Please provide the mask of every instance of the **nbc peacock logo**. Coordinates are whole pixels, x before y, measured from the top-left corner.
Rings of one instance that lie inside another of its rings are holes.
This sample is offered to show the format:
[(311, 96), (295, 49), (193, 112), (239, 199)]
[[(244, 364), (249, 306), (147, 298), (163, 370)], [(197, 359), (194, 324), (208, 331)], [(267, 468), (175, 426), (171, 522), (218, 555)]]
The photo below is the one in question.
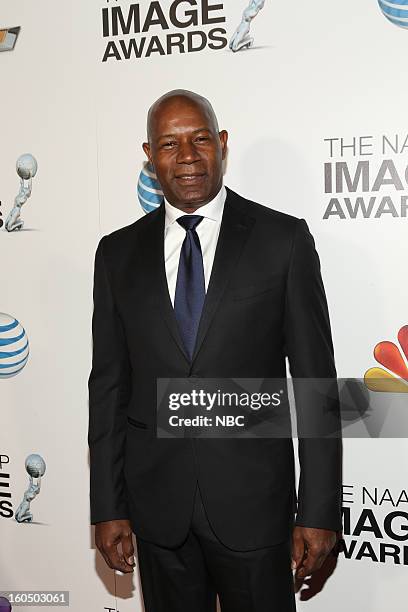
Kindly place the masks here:
[(377, 362), (385, 367), (375, 367), (368, 369), (364, 376), (364, 382), (368, 389), (378, 392), (408, 393), (408, 325), (404, 325), (399, 331), (397, 336), (399, 347), (393, 342), (387, 341), (379, 342), (374, 349), (374, 356)]

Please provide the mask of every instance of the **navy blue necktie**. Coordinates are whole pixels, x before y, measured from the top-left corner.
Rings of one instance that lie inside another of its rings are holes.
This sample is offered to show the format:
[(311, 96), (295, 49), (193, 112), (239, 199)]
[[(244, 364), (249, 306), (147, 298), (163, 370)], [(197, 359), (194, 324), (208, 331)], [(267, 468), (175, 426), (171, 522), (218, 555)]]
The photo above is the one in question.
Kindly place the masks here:
[(205, 297), (205, 283), (202, 252), (198, 235), (195, 229), (202, 220), (203, 216), (190, 214), (178, 218), (177, 222), (187, 231), (181, 248), (176, 285), (174, 304), (175, 314), (183, 341), (188, 354), (191, 360), (194, 348), (200, 319)]

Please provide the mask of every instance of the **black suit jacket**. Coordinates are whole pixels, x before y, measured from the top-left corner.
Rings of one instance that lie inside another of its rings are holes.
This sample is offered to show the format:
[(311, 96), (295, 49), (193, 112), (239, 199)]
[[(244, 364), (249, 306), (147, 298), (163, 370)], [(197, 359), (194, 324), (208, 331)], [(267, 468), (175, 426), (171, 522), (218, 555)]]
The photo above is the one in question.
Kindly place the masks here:
[(130, 519), (135, 535), (167, 547), (179, 545), (188, 533), (197, 477), (210, 521), (221, 542), (235, 550), (247, 550), (279, 543), (289, 536), (294, 525), (341, 530), (341, 439), (299, 439), (300, 481), (296, 497), (292, 438), (258, 439), (168, 439), (156, 437), (156, 378), (208, 377), (263, 378), (286, 378), (285, 355), (293, 377), (335, 378), (336, 374), (327, 305), (321, 277), (319, 259), (305, 221), (244, 199), (228, 188), (216, 252), (192, 361), (185, 355), (167, 286), (164, 258), (164, 204), (141, 219), (102, 238), (95, 254), (92, 370), (89, 377), (89, 423), (91, 524), (114, 519)]

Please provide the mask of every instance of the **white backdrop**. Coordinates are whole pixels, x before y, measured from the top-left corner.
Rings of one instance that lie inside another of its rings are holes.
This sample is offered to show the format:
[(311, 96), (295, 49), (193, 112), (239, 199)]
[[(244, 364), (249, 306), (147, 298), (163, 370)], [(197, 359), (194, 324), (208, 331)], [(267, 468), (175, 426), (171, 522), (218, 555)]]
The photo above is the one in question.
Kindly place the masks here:
[[(20, 524), (0, 510), (0, 590), (69, 590), (72, 611), (142, 610), (137, 573), (132, 577), (113, 575), (94, 548), (88, 508), (87, 381), (90, 367), (93, 257), (99, 237), (144, 215), (135, 190), (144, 157), (141, 145), (145, 137), (145, 119), (148, 106), (165, 91), (180, 87), (196, 91), (211, 99), (221, 126), (231, 134), (225, 183), (243, 195), (271, 207), (306, 218), (317, 243), (329, 304), (339, 376), (362, 378), (367, 369), (376, 365), (372, 350), (380, 340), (396, 341), (398, 330), (408, 323), (408, 291), (405, 279), (407, 212), (400, 203), (407, 194), (407, 123), (408, 91), (404, 81), (408, 31), (389, 22), (382, 14), (376, 0), (329, 2), (322, 0), (290, 4), (269, 0), (251, 25), (256, 47), (233, 54), (228, 48), (136, 58), (102, 60), (108, 41), (140, 39), (142, 35), (102, 37), (102, 10), (120, 7), (126, 15), (131, 2), (2, 0), (0, 27), (22, 26), (14, 51), (0, 54), (1, 89), (0, 208), (4, 222), (20, 185), (14, 164), (21, 153), (32, 153), (39, 162), (31, 197), (23, 207), (24, 230), (17, 232), (0, 231), (0, 260), (2, 264), (0, 311), (20, 320), (30, 341), (30, 358), (18, 375), (1, 380), (0, 474), (6, 474), (14, 513), (28, 484), (23, 462), (29, 453), (41, 453), (47, 465), (40, 494), (32, 503), (34, 524)], [(356, 541), (350, 560), (341, 555), (337, 567), (318, 594), (298, 606), (316, 612), (368, 609), (373, 612), (400, 606), (404, 596), (403, 583), (407, 576), (408, 502), (403, 493), (406, 486), (406, 439), (388, 440), (346, 440), (344, 456), (345, 507), (351, 509), (353, 530), (363, 509), (372, 509), (381, 534), (367, 518), (362, 534), (344, 536), (349, 546)], [(325, 193), (324, 164), (345, 162), (352, 179), (359, 162), (367, 160), (369, 165), (369, 188), (344, 188), (341, 193)], [(222, 16), (228, 41), (239, 21), (247, 0), (210, 1), (209, 6), (220, 5), (211, 15)], [(352, 218), (347, 210), (360, 198), (376, 197), (370, 216)], [(148, 42), (153, 35), (165, 42), (167, 33), (200, 30), (208, 32), (213, 26), (192, 26), (183, 31), (172, 26), (166, 31), (156, 24), (145, 34)], [(383, 160), (392, 160), (403, 187), (384, 174), (381, 186), (374, 183)], [(400, 553), (380, 559), (380, 544), (398, 546)], [(384, 532), (383, 517), (397, 511), (391, 535)], [(399, 135), (399, 152), (382, 149), (384, 135), (393, 143)], [(358, 144), (361, 136), (365, 149), (340, 148), (341, 140), (333, 141), (332, 156), (328, 139), (343, 139), (343, 145)], [(337, 213), (324, 217), (332, 197), (337, 199)], [(363, 497), (363, 488), (378, 494), (377, 505)], [(386, 213), (380, 199), (390, 195)], [(141, 1), (141, 13), (146, 14), (149, 2)], [(161, 1), (164, 14), (172, 2)], [(298, 599), (309, 597), (305, 589)]]

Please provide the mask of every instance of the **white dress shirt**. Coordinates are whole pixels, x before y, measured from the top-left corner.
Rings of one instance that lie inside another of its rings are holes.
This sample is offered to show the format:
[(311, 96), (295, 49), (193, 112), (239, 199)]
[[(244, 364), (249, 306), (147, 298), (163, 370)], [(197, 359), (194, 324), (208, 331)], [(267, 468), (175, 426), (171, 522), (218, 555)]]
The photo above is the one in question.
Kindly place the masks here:
[[(197, 209), (194, 213), (189, 213), (203, 216), (204, 218), (199, 224), (196, 229), (200, 241), (203, 258), (203, 262), (205, 282), (205, 292), (207, 290), (215, 254), (226, 196), (226, 190), (224, 184), (213, 200)], [(169, 203), (166, 199), (164, 198), (165, 208), (164, 254), (166, 274), (169, 292), (172, 303), (174, 307), (174, 301), (180, 253), (182, 244), (186, 235), (186, 230), (177, 223), (176, 219), (181, 216), (187, 214)]]

